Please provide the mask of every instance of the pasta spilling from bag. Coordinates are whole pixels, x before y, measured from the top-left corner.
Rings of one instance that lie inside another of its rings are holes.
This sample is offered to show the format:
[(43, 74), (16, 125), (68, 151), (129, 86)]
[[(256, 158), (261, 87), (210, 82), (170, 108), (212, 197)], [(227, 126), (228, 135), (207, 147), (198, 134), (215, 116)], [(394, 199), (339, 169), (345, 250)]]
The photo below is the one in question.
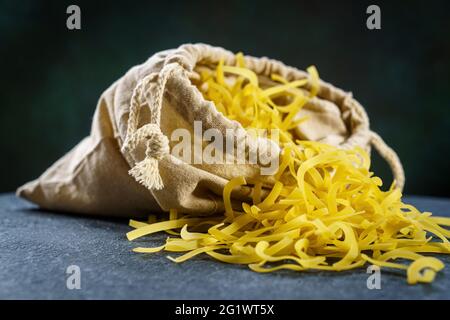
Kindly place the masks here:
[[(238, 121), (246, 129), (277, 129), (280, 134), (279, 145), (282, 151), (279, 166), (272, 183), (262, 179), (232, 178), (226, 185), (223, 191), (224, 214), (202, 217), (196, 215), (180, 214), (173, 208), (168, 218), (157, 221), (157, 215), (152, 215), (147, 222), (131, 220), (129, 225), (136, 229), (127, 234), (129, 241), (164, 230), (170, 235), (162, 246), (149, 248), (139, 246), (133, 250), (140, 253), (152, 253), (163, 251), (183, 253), (175, 257), (169, 256), (175, 263), (183, 262), (201, 253), (223, 262), (248, 265), (250, 269), (259, 272), (269, 272), (282, 269), (299, 271), (314, 270), (342, 271), (361, 267), (366, 264), (373, 264), (382, 267), (406, 270), (408, 283), (431, 282), (444, 265), (439, 259), (424, 254), (449, 254), (450, 222), (450, 218), (436, 217), (428, 212), (421, 212), (413, 206), (402, 202), (402, 194), (395, 181), (386, 191), (382, 189), (382, 180), (371, 172), (370, 155), (359, 146), (347, 149), (316, 141), (299, 140), (293, 129), (308, 121), (308, 117), (299, 117), (299, 112), (319, 91), (319, 75), (314, 67), (308, 68), (309, 78), (291, 81), (273, 72), (270, 85), (261, 85), (255, 72), (248, 68), (242, 55), (238, 54), (234, 65), (227, 65), (221, 59), (215, 69), (195, 68), (199, 78), (192, 80), (205, 99), (213, 102), (218, 111), (230, 119)], [(245, 186), (251, 189), (251, 201), (242, 201), (239, 209), (233, 208), (231, 197), (232, 191)]]

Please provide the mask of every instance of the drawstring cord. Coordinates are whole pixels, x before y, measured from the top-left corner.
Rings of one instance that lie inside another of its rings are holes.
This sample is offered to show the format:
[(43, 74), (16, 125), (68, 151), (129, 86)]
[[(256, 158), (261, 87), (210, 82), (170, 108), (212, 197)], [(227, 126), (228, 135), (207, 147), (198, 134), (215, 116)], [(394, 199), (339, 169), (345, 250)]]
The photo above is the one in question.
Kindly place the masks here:
[[(364, 136), (364, 140), (371, 144), (389, 165), (395, 182), (395, 186), (402, 191), (405, 183), (405, 175), (403, 167), (401, 162), (396, 152), (386, 144), (384, 140), (376, 133), (370, 130), (367, 125), (367, 129), (361, 132), (362, 136)], [(353, 112), (354, 112), (362, 119), (368, 124), (369, 120), (366, 112), (364, 108), (355, 100), (354, 101), (352, 93), (348, 93), (345, 98), (344, 103), (348, 104)], [(341, 146), (346, 149), (351, 148), (359, 143), (353, 139), (351, 139)]]
[(385, 160), (389, 165), (392, 171), (393, 176), (397, 187), (402, 191), (405, 183), (405, 175), (403, 167), (399, 158), (396, 152), (386, 144), (382, 138), (376, 133), (370, 130), (370, 143), (374, 146), (377, 151)]
[[(153, 73), (143, 78), (135, 87), (130, 102), (130, 108), (126, 138), (122, 150), (123, 153), (132, 153), (141, 143), (146, 142), (145, 159), (135, 164), (135, 165), (129, 172), (137, 181), (149, 189), (155, 189), (159, 190), (163, 188), (164, 184), (160, 175), (158, 166), (158, 162), (164, 158), (169, 152), (169, 139), (161, 132), (160, 125), (161, 112), (166, 85), (178, 64), (172, 63), (165, 66), (160, 73)], [(150, 122), (138, 129), (140, 110), (143, 104), (144, 97), (150, 110)], [(155, 88), (153, 91), (151, 85), (155, 82)]]

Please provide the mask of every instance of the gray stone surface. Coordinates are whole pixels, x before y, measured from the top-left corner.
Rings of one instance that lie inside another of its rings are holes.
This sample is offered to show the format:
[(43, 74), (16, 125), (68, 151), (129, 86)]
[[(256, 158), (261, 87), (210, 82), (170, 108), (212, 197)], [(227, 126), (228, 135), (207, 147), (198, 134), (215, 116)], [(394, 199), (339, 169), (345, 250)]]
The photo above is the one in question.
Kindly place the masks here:
[[(366, 286), (367, 275), (364, 269), (339, 273), (323, 272), (310, 272), (298, 273), (289, 271), (266, 274), (254, 273), (244, 266), (230, 265), (213, 261), (206, 257), (198, 257), (182, 264), (176, 264), (166, 259), (165, 252), (148, 256), (134, 253), (130, 250), (139, 244), (153, 246), (159, 244), (167, 236), (160, 234), (135, 243), (128, 242), (124, 234), (130, 230), (125, 220), (99, 219), (37, 210), (35, 206), (20, 199), (11, 194), (0, 195), (0, 298), (5, 299), (320, 299), (432, 299), (450, 299), (450, 256), (440, 256), (446, 262), (446, 269), (439, 273), (434, 283), (411, 286), (407, 285), (404, 273), (396, 271), (382, 271), (382, 290), (368, 290)], [(450, 200), (433, 198), (410, 197), (406, 200), (424, 210), (431, 211), (438, 215), (450, 216)], [(68, 290), (66, 286), (66, 268), (70, 265), (78, 265), (81, 270), (81, 290)]]

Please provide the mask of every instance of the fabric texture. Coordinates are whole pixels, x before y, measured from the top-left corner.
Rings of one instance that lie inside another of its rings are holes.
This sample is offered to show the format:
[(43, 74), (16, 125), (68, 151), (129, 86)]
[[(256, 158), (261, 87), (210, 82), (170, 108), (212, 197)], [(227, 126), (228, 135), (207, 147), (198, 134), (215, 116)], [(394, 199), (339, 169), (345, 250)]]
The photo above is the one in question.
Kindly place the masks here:
[[(213, 127), (226, 135), (226, 130), (233, 130), (237, 138), (235, 149), (242, 142), (248, 150), (266, 150), (272, 142), (266, 139), (255, 139), (242, 134), (243, 128), (238, 122), (228, 119), (219, 112), (211, 101), (207, 101), (190, 80), (196, 77), (195, 66), (200, 66), (213, 68), (222, 58), (226, 64), (235, 64), (235, 54), (222, 48), (201, 44), (186, 44), (178, 48), (157, 53), (142, 64), (132, 68), (102, 94), (96, 108), (90, 135), (54, 164), (37, 179), (26, 184), (17, 190), (17, 194), (46, 209), (99, 215), (137, 217), (174, 208), (183, 213), (206, 215), (224, 212), (222, 197), (223, 187), (232, 177), (243, 176), (251, 180), (260, 176), (260, 166), (253, 164), (194, 164), (185, 162), (169, 152), (175, 144), (168, 139), (175, 129), (183, 128), (194, 133), (194, 121), (201, 121), (203, 132)], [(359, 146), (368, 151), (373, 145), (390, 164), (399, 189), (404, 185), (404, 173), (400, 162), (394, 151), (388, 147), (379, 136), (370, 130), (368, 117), (363, 107), (349, 93), (320, 80), (320, 89), (316, 97), (310, 100), (300, 112), (299, 116), (308, 116), (308, 120), (297, 127), (296, 133), (300, 139), (320, 141), (344, 148)], [(310, 77), (307, 73), (271, 59), (245, 56), (246, 66), (258, 74), (262, 81), (270, 81), (271, 74), (276, 73), (291, 81)], [(233, 191), (232, 198), (236, 205), (249, 198), (250, 188), (243, 187)], [(269, 175), (265, 180), (268, 186), (272, 183)]]

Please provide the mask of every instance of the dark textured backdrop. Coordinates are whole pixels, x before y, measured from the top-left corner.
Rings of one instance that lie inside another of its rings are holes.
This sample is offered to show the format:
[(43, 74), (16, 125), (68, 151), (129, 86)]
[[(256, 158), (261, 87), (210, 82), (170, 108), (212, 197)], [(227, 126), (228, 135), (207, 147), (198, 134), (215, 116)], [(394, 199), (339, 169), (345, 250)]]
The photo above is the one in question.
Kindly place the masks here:
[[(407, 177), (406, 193), (450, 196), (450, 166), (447, 158), (450, 144), (450, 1), (374, 1), (382, 9), (382, 30), (370, 31), (365, 27), (367, 1), (229, 1), (55, 1), (21, 0), (17, 1), (0, 1), (0, 131), (2, 142), (0, 192), (12, 191), (20, 184), (37, 176), (88, 133), (93, 112), (99, 95), (129, 68), (156, 52), (188, 42), (204, 42), (257, 56), (266, 55), (302, 69), (315, 63), (323, 79), (352, 92), (369, 112), (371, 124), (399, 154), (405, 166)], [(66, 6), (77, 3), (82, 9), (82, 31), (66, 30)], [(376, 156), (373, 170), (386, 179), (391, 179), (387, 166)]]

